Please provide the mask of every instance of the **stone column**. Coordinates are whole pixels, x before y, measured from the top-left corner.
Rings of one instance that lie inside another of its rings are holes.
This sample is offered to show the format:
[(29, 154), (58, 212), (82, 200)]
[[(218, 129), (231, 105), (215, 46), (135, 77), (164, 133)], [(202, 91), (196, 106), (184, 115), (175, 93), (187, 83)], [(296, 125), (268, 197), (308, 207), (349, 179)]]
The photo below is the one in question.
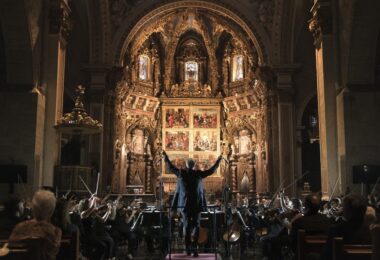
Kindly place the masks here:
[(338, 175), (337, 140), (337, 124), (336, 103), (337, 91), (335, 85), (337, 81), (336, 61), (334, 49), (334, 40), (332, 32), (332, 0), (316, 0), (311, 11), (313, 17), (309, 22), (309, 28), (314, 37), (316, 60), (317, 88), (319, 123), (320, 147), (321, 173), (321, 188), (324, 196), (331, 195), (333, 188), (340, 177)]
[(44, 39), (44, 63), (42, 80), (46, 93), (45, 118), (43, 168), (42, 185), (53, 186), (54, 167), (59, 163), (60, 136), (56, 131), (54, 126), (62, 115), (63, 98), (64, 90), (65, 58), (66, 48), (66, 41), (71, 25), (69, 18), (70, 9), (67, 4), (67, 0), (52, 0), (47, 1), (48, 9), (45, 19), (47, 26)]
[(274, 178), (279, 180), (277, 186), (283, 184), (282, 188), (289, 187), (284, 191), (288, 194), (295, 195), (296, 188), (295, 184), (291, 185), (296, 178), (295, 173), (295, 109), (293, 95), (294, 97), (294, 90), (292, 77), (299, 65), (293, 64), (284, 64), (275, 68), (277, 76), (277, 96), (278, 104), (277, 102), (278, 119), (278, 150), (279, 152), (278, 157), (279, 161), (278, 168), (278, 178)]

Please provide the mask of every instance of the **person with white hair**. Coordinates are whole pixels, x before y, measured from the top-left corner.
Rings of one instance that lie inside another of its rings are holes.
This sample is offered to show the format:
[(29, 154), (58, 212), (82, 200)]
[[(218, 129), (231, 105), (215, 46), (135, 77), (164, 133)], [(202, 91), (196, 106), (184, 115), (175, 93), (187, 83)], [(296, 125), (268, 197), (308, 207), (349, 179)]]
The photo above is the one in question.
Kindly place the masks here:
[(13, 230), (9, 238), (9, 242), (12, 243), (22, 242), (35, 237), (40, 238), (42, 242), (41, 249), (41, 255), (42, 259), (55, 259), (60, 247), (60, 244), (62, 232), (59, 228), (51, 224), (50, 220), (53, 214), (56, 204), (56, 200), (55, 196), (51, 191), (43, 190), (39, 190), (35, 192), (32, 201), (32, 209), (33, 219), (19, 223)]
[(218, 167), (222, 158), (222, 155), (220, 155), (214, 165), (210, 169), (203, 171), (199, 170), (195, 170), (195, 163), (193, 159), (188, 159), (186, 162), (186, 167), (183, 169), (179, 169), (171, 163), (165, 151), (163, 153), (168, 170), (177, 176), (177, 182), (175, 194), (172, 203), (172, 209), (174, 210), (178, 209), (182, 214), (183, 220), (183, 226), (185, 233), (185, 242), (187, 255), (191, 255), (192, 250), (195, 258), (198, 256), (197, 245), (199, 234), (201, 212), (207, 211), (207, 205), (205, 197), (202, 179), (212, 175)]

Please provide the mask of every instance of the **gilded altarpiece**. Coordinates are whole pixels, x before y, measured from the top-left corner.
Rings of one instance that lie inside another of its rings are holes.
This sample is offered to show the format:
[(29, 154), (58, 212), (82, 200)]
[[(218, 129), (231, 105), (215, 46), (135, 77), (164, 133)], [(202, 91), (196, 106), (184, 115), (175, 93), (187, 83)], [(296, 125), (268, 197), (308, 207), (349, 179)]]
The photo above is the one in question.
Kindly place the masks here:
[[(184, 168), (186, 159), (193, 158), (196, 163), (195, 168), (201, 170), (206, 170), (212, 166), (221, 152), (221, 125), (221, 112), (220, 99), (164, 98), (162, 101), (162, 145), (173, 164), (180, 168)], [(222, 181), (220, 170), (205, 180), (205, 187), (208, 192), (214, 192), (221, 189)], [(165, 192), (173, 192), (175, 188), (175, 176), (166, 171), (165, 165), (162, 165)]]

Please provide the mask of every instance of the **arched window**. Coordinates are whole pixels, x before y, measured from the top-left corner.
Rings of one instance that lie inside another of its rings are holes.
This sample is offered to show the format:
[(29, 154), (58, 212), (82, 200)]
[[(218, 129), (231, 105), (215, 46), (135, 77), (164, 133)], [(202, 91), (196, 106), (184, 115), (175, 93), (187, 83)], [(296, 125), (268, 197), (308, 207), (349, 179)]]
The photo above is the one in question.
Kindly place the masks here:
[(243, 56), (241, 55), (235, 55), (233, 59), (233, 74), (232, 81), (236, 81), (241, 80), (244, 78), (244, 72)]
[(149, 66), (150, 60), (148, 56), (144, 55), (140, 55), (139, 58), (139, 79), (145, 81), (149, 79)]
[(194, 61), (189, 61), (185, 63), (185, 80), (192, 81), (197, 81), (198, 79), (198, 63)]

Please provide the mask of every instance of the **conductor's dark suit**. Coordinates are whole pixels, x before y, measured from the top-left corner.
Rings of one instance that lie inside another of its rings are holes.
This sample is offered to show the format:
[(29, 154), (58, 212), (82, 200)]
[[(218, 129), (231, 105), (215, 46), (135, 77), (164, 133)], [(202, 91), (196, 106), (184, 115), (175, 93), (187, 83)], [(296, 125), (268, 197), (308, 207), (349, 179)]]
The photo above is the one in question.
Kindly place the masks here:
[(207, 211), (207, 203), (205, 197), (202, 179), (213, 174), (219, 166), (222, 157), (220, 156), (213, 166), (209, 169), (204, 171), (189, 169), (190, 168), (179, 169), (172, 164), (165, 152), (165, 161), (167, 170), (171, 172), (177, 176), (177, 183), (175, 192), (172, 203), (172, 208), (182, 212), (184, 224), (186, 248), (191, 244), (191, 234), (193, 230), (193, 241), (195, 241), (194, 247), (196, 247), (196, 241), (198, 241), (200, 222), (200, 212)]

